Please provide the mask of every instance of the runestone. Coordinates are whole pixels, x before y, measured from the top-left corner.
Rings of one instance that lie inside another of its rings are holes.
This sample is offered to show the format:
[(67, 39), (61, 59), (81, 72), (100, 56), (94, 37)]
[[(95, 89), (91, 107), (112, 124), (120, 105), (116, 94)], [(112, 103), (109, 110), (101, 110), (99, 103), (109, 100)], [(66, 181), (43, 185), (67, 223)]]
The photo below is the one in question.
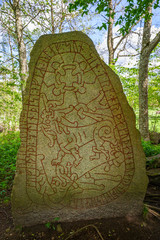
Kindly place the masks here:
[(20, 127), (21, 145), (18, 153), (16, 174), (12, 194), (12, 210), (15, 223), (26, 226), (53, 220), (56, 216), (62, 221), (73, 221), (83, 219), (105, 218), (130, 215), (137, 215), (141, 213), (148, 180), (145, 171), (145, 158), (140, 141), (140, 135), (135, 126), (135, 116), (125, 97), (119, 78), (100, 58), (91, 40), (83, 32), (70, 32), (59, 34), (42, 36), (36, 43), (31, 54), (29, 77), (27, 81), (20, 121)]

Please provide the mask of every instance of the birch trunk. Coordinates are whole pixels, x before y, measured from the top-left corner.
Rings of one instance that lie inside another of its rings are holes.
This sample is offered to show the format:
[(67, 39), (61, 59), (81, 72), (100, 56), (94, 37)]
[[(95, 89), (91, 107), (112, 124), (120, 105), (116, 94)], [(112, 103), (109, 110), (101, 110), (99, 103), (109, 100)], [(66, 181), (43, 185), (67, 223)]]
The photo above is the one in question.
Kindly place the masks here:
[[(144, 24), (143, 34), (142, 43), (142, 48), (140, 57), (139, 74), (139, 128), (141, 135), (142, 136), (144, 140), (149, 140), (149, 130), (148, 111), (148, 72), (149, 58), (151, 53), (160, 41), (160, 32), (157, 33), (157, 34), (151, 42), (150, 40), (152, 19), (151, 18), (147, 20), (146, 20)], [(152, 13), (152, 7), (151, 5), (148, 9), (149, 13)]]
[[(149, 46), (150, 42), (151, 28), (152, 20), (151, 18), (145, 21), (143, 31), (142, 46), (140, 58), (139, 71), (139, 128), (141, 135), (142, 136), (144, 140), (149, 140), (149, 131), (148, 112), (148, 69), (150, 53), (148, 50), (150, 49), (146, 48)], [(148, 9), (149, 13), (153, 12), (152, 11), (152, 9), (151, 5)]]
[(17, 39), (18, 43), (19, 61), (19, 73), (21, 81), (21, 85), (22, 97), (23, 100), (24, 85), (26, 81), (27, 77), (27, 61), (26, 52), (26, 48), (23, 37), (23, 31), (22, 20), (20, 10), (19, 1), (21, 0), (13, 0), (13, 7), (15, 19), (15, 23)]
[(113, 5), (112, 0), (110, 0), (109, 3), (109, 17), (108, 32), (107, 43), (109, 54), (109, 65), (113, 65), (114, 63), (114, 54), (113, 39), (113, 29), (114, 19), (112, 15), (113, 13)]
[(54, 23), (54, 17), (53, 4), (53, 0), (51, 0), (51, 20), (52, 34), (56, 33), (55, 32)]

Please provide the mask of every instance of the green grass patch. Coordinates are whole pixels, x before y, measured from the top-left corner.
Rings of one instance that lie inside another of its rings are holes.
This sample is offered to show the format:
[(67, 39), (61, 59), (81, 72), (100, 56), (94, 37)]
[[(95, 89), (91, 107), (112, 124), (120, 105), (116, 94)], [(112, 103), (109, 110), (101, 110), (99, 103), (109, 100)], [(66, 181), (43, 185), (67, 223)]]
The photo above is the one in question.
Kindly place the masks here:
[(6, 134), (0, 134), (0, 200), (3, 201), (8, 201), (10, 197), (9, 198), (10, 194), (8, 194), (11, 190), (16, 167), (15, 167), (17, 152), (20, 145), (20, 141), (19, 132), (9, 132)]

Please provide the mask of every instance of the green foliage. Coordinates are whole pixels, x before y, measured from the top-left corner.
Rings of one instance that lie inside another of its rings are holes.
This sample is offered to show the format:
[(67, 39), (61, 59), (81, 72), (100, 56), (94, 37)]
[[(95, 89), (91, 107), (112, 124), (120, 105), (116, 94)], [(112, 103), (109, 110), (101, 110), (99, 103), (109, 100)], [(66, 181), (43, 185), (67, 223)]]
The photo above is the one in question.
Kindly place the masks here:
[(2, 134), (1, 132), (0, 139), (0, 198), (2, 201), (6, 201), (8, 198), (8, 194), (6, 193), (11, 191), (11, 190), (16, 167), (15, 167), (17, 152), (20, 145), (20, 141), (19, 132), (9, 132), (6, 134)]
[(118, 74), (122, 83), (123, 89), (128, 101), (130, 105), (134, 110), (135, 112), (138, 108), (139, 102), (139, 98), (138, 81), (138, 68), (134, 67), (130, 68), (120, 66), (116, 65), (118, 66), (111, 66), (114, 71)]
[(19, 89), (20, 85), (18, 81), (18, 77), (16, 72), (9, 70), (9, 65), (7, 69), (6, 67), (1, 67), (0, 69), (1, 73), (0, 84), (0, 125), (2, 125), (5, 130), (14, 130), (19, 127), (18, 126), (19, 119), (21, 108), (22, 103), (21, 102), (21, 93)]
[[(124, 15), (122, 12), (118, 18), (115, 23), (115, 25), (121, 25), (120, 32), (124, 35), (129, 32), (130, 28), (143, 16), (144, 17), (145, 15), (145, 19), (149, 19), (151, 16), (148, 11), (148, 7), (152, 4), (153, 0), (136, 0), (138, 1), (131, 0), (127, 0), (124, 9)], [(91, 5), (95, 5), (95, 12), (99, 14), (102, 13), (106, 15), (106, 22), (101, 24), (103, 25), (99, 27), (100, 31), (105, 25), (107, 21), (107, 17), (109, 16), (110, 12), (109, 4), (109, 0), (97, 0), (99, 1), (91, 0), (75, 0), (74, 2), (69, 4), (69, 10), (70, 12), (79, 9), (77, 8), (81, 9), (83, 15), (88, 13)], [(154, 9), (160, 7), (159, 4), (159, 0), (156, 0), (153, 5)], [(113, 11), (111, 17), (114, 18), (114, 14)]]
[(151, 169), (159, 167), (158, 166), (158, 161), (155, 159), (150, 159), (152, 160), (147, 160), (146, 163), (146, 169)]
[[(160, 81), (160, 72), (159, 70), (160, 68), (158, 64), (154, 67), (153, 63), (149, 69), (149, 84), (148, 89), (149, 97), (148, 101), (149, 113), (149, 127), (150, 131), (153, 131), (160, 132), (160, 115), (155, 113), (159, 110), (160, 102), (160, 95), (159, 91)], [(112, 65), (111, 68), (117, 73), (121, 80), (124, 92), (130, 105), (134, 110), (136, 115), (137, 125), (138, 128), (138, 122), (139, 98), (138, 77), (138, 66), (137, 66), (130, 68), (120, 66), (116, 65), (116, 66)], [(154, 61), (156, 58), (156, 62), (159, 63), (159, 57), (154, 55)], [(160, 49), (158, 45), (158, 50)]]
[(150, 141), (146, 141), (142, 140), (142, 144), (146, 157), (148, 157), (156, 155), (160, 153), (160, 143), (159, 145), (155, 145), (151, 144), (151, 142)]
[(44, 225), (49, 229), (57, 230), (56, 229), (55, 222), (59, 221), (61, 219), (59, 217), (55, 217), (52, 222), (48, 222)]
[(156, 110), (157, 111), (160, 109), (158, 108), (151, 107), (153, 108), (149, 109), (149, 121), (150, 131), (153, 132), (159, 132), (160, 134), (160, 114), (156, 114)]
[(143, 210), (143, 218), (146, 219), (148, 212), (148, 208), (145, 204)]

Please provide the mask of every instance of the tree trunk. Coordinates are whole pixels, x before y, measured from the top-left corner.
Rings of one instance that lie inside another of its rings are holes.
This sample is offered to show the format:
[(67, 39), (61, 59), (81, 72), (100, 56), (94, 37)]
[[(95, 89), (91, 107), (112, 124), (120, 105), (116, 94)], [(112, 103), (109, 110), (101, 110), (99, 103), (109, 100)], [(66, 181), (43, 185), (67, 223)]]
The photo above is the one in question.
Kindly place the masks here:
[(109, 54), (109, 65), (114, 65), (114, 55), (113, 40), (113, 26), (114, 22), (113, 11), (113, 7), (112, 0), (110, 0), (109, 3), (109, 17), (108, 32), (107, 43)]
[[(145, 20), (143, 31), (142, 46), (141, 54), (140, 55), (139, 74), (139, 128), (142, 138), (147, 141), (148, 139), (149, 141), (149, 131), (148, 112), (148, 69), (150, 53), (151, 53), (148, 48), (148, 47), (150, 44), (151, 26), (152, 20), (151, 18), (147, 20)], [(151, 5), (148, 9), (148, 10), (151, 14), (152, 10), (152, 6)]]
[(63, 23), (65, 19), (66, 15), (64, 11), (64, 4), (63, 0), (61, 0), (61, 15), (59, 27), (59, 33), (62, 33), (63, 29)]
[(24, 85), (26, 81), (27, 77), (27, 63), (26, 52), (26, 48), (23, 37), (23, 31), (22, 20), (20, 11), (19, 0), (13, 0), (13, 7), (15, 18), (15, 23), (17, 39), (18, 43), (19, 61), (19, 71), (21, 82), (22, 99), (23, 99)]
[(56, 33), (55, 32), (54, 23), (54, 17), (53, 4), (53, 0), (51, 0), (51, 22), (52, 34)]

